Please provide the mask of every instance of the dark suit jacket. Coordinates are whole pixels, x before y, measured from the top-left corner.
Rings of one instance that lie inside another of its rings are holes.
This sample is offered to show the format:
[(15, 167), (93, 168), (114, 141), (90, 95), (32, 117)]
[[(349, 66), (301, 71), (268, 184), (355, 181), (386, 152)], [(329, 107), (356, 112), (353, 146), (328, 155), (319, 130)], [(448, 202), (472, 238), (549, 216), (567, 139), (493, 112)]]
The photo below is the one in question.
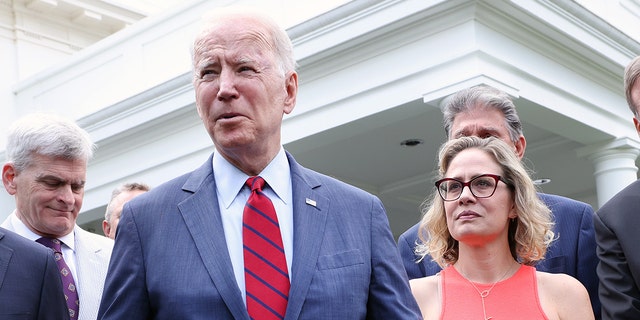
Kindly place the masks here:
[[(129, 202), (123, 211), (110, 264), (99, 314), (100, 319), (249, 319), (239, 288), (235, 279), (227, 248), (219, 210), (211, 157), (199, 169), (161, 185)], [(421, 319), (419, 309), (411, 293), (383, 206), (378, 198), (333, 179), (302, 167), (287, 153), (290, 166), (293, 191), (294, 241), (290, 294), (285, 319)], [(306, 199), (314, 200), (316, 205), (310, 205)]]
[(601, 207), (594, 218), (596, 237), (598, 247), (597, 251), (600, 261), (597, 271), (600, 280), (599, 293), (602, 304), (602, 319), (640, 319), (640, 252), (638, 248), (640, 241), (640, 179), (626, 187)]
[(51, 250), (39, 244), (0, 227), (0, 319), (6, 320), (13, 319), (39, 319), (62, 320), (69, 318), (58, 269)]
[[(600, 310), (600, 302), (598, 298), (598, 278), (596, 272), (596, 268), (598, 261), (596, 254), (596, 247), (593, 220), (594, 212), (591, 205), (561, 196), (539, 193), (540, 198), (553, 213), (555, 224), (554, 232), (557, 238), (551, 245), (545, 255), (545, 259), (536, 265), (536, 270), (554, 273), (565, 273), (581, 281), (588, 291), (596, 318), (599, 318)], [(398, 245), (406, 271), (410, 279), (418, 278), (433, 275), (440, 271), (440, 267), (427, 256), (421, 263), (416, 263), (418, 257), (414, 253), (415, 246), (418, 241), (418, 223), (399, 236)]]
[[(103, 288), (112, 247), (114, 241), (106, 237), (89, 232), (76, 225), (74, 229), (75, 239), (76, 273), (74, 276), (76, 283), (80, 289), (78, 292), (80, 304), (78, 319), (83, 320), (92, 320), (96, 319)], [(10, 223), (11, 215), (0, 225), (7, 230), (15, 232), (14, 226)]]

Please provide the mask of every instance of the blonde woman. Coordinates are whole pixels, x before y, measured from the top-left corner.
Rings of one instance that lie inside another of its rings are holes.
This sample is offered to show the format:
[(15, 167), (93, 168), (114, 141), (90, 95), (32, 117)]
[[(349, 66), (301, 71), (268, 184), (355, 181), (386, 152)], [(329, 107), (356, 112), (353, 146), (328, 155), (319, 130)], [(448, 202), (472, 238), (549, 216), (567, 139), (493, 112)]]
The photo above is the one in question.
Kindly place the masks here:
[(543, 258), (553, 236), (550, 211), (538, 198), (535, 187), (527, 171), (509, 146), (497, 138), (464, 137), (452, 140), (442, 146), (439, 156), (439, 178), (433, 198), (425, 204), (426, 211), (420, 225), (421, 244), (416, 249), (421, 258), (432, 257), (443, 269), (438, 275), (411, 280), (411, 288), (425, 319), (581, 319), (594, 319), (587, 291), (579, 281), (565, 274), (553, 274), (537, 271), (531, 266)]

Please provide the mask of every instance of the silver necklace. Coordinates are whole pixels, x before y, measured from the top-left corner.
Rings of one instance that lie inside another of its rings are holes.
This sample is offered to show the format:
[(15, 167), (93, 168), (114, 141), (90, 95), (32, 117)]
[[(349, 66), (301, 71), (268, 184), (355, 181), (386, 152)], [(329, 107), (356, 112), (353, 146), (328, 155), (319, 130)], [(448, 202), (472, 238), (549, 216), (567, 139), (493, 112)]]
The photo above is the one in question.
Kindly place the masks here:
[(463, 274), (463, 276), (473, 287), (478, 293), (480, 295), (482, 304), (483, 312), (483, 320), (490, 320), (493, 318), (491, 317), (487, 317), (486, 309), (485, 304), (485, 298), (490, 294), (491, 290), (495, 287), (497, 283), (503, 281), (512, 269), (512, 265), (511, 267), (507, 269), (503, 275), (495, 282), (491, 285), (489, 289), (483, 290), (479, 290), (477, 286), (465, 276)]

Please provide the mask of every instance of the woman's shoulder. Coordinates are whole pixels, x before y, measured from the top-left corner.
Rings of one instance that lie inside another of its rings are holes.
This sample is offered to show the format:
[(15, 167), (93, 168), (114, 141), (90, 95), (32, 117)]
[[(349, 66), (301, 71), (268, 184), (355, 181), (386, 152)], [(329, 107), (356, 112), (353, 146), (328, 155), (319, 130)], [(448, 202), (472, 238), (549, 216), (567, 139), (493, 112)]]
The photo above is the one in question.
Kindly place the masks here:
[(420, 301), (430, 301), (438, 297), (439, 288), (440, 280), (440, 272), (435, 275), (410, 280), (410, 284), (411, 290), (415, 298)]
[(574, 290), (579, 292), (583, 290), (586, 292), (586, 288), (582, 284), (582, 283), (573, 277), (569, 275), (560, 273), (551, 273), (539, 271), (536, 271), (536, 275), (538, 280), (538, 284), (540, 289), (561, 290), (561, 289), (568, 290)]
[(593, 313), (588, 293), (585, 287), (576, 279), (569, 275), (563, 274), (555, 274), (536, 271), (539, 298), (543, 309), (550, 319), (557, 318), (553, 316), (554, 315), (561, 319), (593, 319)]
[(421, 292), (432, 290), (437, 290), (438, 282), (439, 284), (440, 272), (435, 275), (425, 277), (412, 279), (409, 281), (411, 286), (412, 290), (418, 290)]
[(422, 313), (424, 319), (436, 319), (440, 313), (441, 307), (441, 300), (439, 292), (440, 274), (439, 272), (438, 274), (431, 276), (420, 278), (410, 280), (411, 289), (414, 297), (416, 300)]

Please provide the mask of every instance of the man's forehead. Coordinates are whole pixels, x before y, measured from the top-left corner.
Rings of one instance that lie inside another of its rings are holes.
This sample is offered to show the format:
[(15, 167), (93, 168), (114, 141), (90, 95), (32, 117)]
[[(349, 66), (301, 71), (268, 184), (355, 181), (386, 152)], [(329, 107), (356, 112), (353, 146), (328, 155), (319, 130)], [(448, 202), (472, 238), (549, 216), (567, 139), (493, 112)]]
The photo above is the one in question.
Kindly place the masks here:
[(47, 180), (55, 180), (62, 182), (73, 184), (84, 184), (86, 177), (86, 165), (80, 162), (63, 163), (61, 164), (57, 162), (49, 163), (44, 163), (36, 162), (26, 167), (20, 174), (24, 174), (40, 181)]
[(71, 176), (63, 174), (44, 172), (40, 172), (35, 175), (36, 179), (41, 181), (46, 180), (56, 180), (56, 181), (68, 183), (73, 184), (82, 184), (86, 181), (84, 181), (84, 176), (81, 177)]
[(195, 49), (194, 62), (196, 66), (201, 68), (218, 65), (224, 62), (236, 65), (264, 63), (273, 59), (273, 51), (269, 44), (263, 41), (253, 40), (246, 37), (243, 39), (236, 39), (232, 42), (226, 43), (217, 43), (213, 42), (205, 43)]
[(473, 115), (464, 115), (460, 114), (454, 118), (452, 125), (452, 134), (458, 134), (462, 133), (469, 134), (479, 132), (488, 132), (507, 133), (508, 131), (505, 125), (504, 119), (500, 119), (499, 117), (488, 117), (480, 115), (477, 116)]
[(218, 20), (208, 23), (201, 30), (195, 40), (196, 48), (200, 46), (217, 46), (215, 45), (229, 46), (244, 42), (250, 42), (253, 44), (259, 44), (261, 43), (268, 44), (272, 43), (272, 39), (268, 30), (268, 27), (259, 21), (248, 17), (234, 17), (234, 18)]

